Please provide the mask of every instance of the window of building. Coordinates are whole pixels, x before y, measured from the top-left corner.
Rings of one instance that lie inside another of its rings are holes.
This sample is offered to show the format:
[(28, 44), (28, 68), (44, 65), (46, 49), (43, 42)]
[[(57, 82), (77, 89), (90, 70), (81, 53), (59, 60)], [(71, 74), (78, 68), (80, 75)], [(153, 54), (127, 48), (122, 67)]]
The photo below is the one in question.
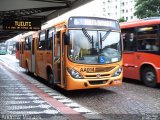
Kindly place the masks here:
[(107, 9), (103, 8), (103, 12), (106, 12), (106, 10)]

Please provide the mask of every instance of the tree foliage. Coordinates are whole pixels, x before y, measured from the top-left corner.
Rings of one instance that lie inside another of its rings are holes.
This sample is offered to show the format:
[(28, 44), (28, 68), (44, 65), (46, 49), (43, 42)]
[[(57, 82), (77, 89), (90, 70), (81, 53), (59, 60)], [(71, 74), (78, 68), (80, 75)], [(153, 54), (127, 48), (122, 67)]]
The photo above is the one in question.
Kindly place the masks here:
[(135, 10), (136, 10), (134, 14), (136, 16), (139, 18), (143, 18), (150, 17), (160, 16), (160, 0), (135, 0), (136, 4), (135, 5)]
[(118, 19), (119, 22), (125, 22), (127, 21), (123, 18)]

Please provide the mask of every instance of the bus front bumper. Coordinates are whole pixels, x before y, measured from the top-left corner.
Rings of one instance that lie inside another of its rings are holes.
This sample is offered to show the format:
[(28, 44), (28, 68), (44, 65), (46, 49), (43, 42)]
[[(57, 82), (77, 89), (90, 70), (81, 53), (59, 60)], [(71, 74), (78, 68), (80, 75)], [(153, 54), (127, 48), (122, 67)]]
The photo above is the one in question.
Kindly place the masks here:
[(105, 78), (97, 79), (73, 79), (71, 76), (67, 76), (66, 78), (67, 82), (66, 89), (69, 90), (74, 90), (83, 89), (98, 88), (102, 87), (117, 86), (121, 86), (122, 84), (122, 74), (116, 77)]

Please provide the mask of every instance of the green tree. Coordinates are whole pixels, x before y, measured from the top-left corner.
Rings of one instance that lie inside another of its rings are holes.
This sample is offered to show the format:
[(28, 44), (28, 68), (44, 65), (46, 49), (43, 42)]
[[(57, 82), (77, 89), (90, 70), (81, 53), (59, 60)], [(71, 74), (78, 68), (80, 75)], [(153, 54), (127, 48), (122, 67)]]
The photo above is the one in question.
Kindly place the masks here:
[(118, 19), (119, 22), (125, 22), (127, 21), (123, 18)]
[(136, 16), (139, 18), (143, 18), (150, 17), (160, 16), (160, 0), (135, 0), (136, 4), (135, 5), (135, 10), (136, 10), (134, 14)]

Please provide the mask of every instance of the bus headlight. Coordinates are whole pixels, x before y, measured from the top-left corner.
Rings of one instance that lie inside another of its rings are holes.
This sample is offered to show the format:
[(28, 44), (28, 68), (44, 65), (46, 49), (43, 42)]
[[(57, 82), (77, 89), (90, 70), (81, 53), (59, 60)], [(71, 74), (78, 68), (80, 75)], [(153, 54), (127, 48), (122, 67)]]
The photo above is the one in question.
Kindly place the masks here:
[(83, 78), (80, 73), (72, 68), (69, 68), (67, 69), (71, 76), (76, 79), (82, 79)]
[(122, 71), (122, 67), (120, 67), (120, 68), (116, 70), (116, 71), (113, 75), (112, 77), (115, 77), (120, 75)]

